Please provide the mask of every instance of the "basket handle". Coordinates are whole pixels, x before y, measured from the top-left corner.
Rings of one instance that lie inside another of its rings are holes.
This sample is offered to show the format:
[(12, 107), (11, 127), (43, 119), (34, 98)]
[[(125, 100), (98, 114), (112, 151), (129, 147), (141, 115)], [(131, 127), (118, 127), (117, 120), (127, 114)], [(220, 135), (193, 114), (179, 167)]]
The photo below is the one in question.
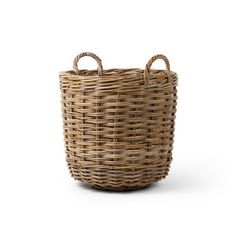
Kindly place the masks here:
[(73, 65), (73, 69), (75, 70), (76, 74), (79, 74), (78, 61), (83, 57), (87, 56), (91, 57), (96, 60), (98, 68), (97, 67), (98, 73), (99, 74), (97, 75), (102, 76), (103, 72), (103, 68), (101, 59), (95, 54), (90, 52), (85, 52), (81, 53), (74, 58)]
[(168, 77), (170, 77), (170, 66), (169, 61), (167, 57), (161, 54), (160, 54), (153, 56), (148, 62), (146, 65), (144, 72), (144, 78), (146, 85), (148, 82), (148, 77), (150, 73), (150, 69), (154, 61), (158, 60), (159, 59), (163, 60), (165, 62), (166, 68), (166, 72)]

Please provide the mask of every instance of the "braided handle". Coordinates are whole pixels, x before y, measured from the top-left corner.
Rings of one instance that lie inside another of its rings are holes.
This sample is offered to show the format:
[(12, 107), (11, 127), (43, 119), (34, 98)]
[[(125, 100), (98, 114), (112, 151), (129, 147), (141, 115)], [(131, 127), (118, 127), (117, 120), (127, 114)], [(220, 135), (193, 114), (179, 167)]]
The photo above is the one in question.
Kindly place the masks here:
[(76, 74), (79, 74), (78, 61), (83, 57), (87, 56), (91, 57), (96, 60), (98, 68), (97, 67), (98, 73), (99, 74), (97, 75), (102, 76), (103, 72), (103, 68), (101, 59), (95, 54), (90, 52), (85, 52), (81, 53), (74, 58), (73, 65), (73, 69), (75, 70)]
[(144, 72), (144, 77), (145, 83), (148, 83), (148, 77), (150, 73), (150, 69), (154, 61), (158, 60), (159, 59), (163, 60), (165, 62), (166, 68), (166, 72), (169, 78), (170, 76), (170, 66), (169, 61), (167, 57), (161, 54), (159, 54), (154, 56), (148, 61), (148, 63), (146, 65)]

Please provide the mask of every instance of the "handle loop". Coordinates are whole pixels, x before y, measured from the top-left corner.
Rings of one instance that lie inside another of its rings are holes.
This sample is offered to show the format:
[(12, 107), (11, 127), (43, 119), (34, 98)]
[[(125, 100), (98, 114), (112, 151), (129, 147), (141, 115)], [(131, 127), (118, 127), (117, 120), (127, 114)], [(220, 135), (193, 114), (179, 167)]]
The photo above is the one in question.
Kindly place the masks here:
[(166, 68), (166, 72), (168, 77), (170, 77), (170, 66), (169, 61), (166, 56), (162, 55), (163, 54), (160, 54), (153, 56), (148, 62), (146, 65), (144, 72), (144, 76), (145, 84), (149, 83), (148, 82), (148, 77), (150, 73), (150, 69), (154, 61), (158, 60), (159, 59), (163, 60), (165, 62)]
[(83, 57), (87, 56), (91, 57), (96, 60), (98, 68), (97, 67), (98, 73), (99, 74), (97, 75), (102, 76), (103, 72), (103, 68), (101, 59), (95, 54), (90, 52), (85, 52), (81, 53), (74, 58), (73, 65), (73, 69), (75, 70), (76, 74), (79, 74), (78, 61)]

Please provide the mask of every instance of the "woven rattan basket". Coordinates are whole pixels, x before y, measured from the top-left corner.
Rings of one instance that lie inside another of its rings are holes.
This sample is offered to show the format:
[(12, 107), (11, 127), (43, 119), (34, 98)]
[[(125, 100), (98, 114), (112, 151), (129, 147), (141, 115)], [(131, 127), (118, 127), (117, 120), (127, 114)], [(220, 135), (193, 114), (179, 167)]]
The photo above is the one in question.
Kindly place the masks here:
[[(74, 60), (74, 70), (60, 73), (61, 100), (64, 125), (64, 133), (67, 163), (71, 174), (76, 180), (80, 180), (98, 188), (110, 190), (122, 190), (142, 188), (165, 177), (168, 173), (172, 157), (173, 136), (176, 107), (176, 96), (177, 74), (171, 71), (168, 59), (162, 55), (157, 55), (151, 58), (144, 69), (115, 69), (103, 70), (101, 59), (94, 54), (86, 52), (78, 55)], [(77, 64), (83, 56), (89, 56), (96, 60), (98, 66), (98, 70), (79, 70)], [(166, 65), (166, 70), (151, 70), (152, 63), (158, 59), (163, 59)]]

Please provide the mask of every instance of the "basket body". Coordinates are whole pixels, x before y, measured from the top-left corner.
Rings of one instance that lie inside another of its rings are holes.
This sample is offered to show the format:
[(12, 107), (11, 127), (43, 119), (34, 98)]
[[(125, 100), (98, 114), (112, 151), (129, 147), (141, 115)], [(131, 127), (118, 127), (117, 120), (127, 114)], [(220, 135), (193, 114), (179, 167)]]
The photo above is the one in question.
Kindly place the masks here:
[(89, 71), (85, 70), (81, 71), (77, 74), (73, 71), (69, 71), (60, 73), (60, 79), (61, 97), (64, 126), (64, 133), (66, 152), (66, 158), (71, 174), (76, 180), (80, 180), (89, 184), (95, 187), (110, 190), (115, 190), (138, 189), (146, 186), (165, 177), (168, 173), (172, 157), (172, 152), (176, 106), (176, 92), (177, 76), (174, 72), (166, 73), (166, 71), (154, 70), (149, 71), (148, 83), (145, 83), (145, 78), (144, 70), (138, 69), (114, 69), (103, 71), (103, 76), (98, 76), (96, 71)]

